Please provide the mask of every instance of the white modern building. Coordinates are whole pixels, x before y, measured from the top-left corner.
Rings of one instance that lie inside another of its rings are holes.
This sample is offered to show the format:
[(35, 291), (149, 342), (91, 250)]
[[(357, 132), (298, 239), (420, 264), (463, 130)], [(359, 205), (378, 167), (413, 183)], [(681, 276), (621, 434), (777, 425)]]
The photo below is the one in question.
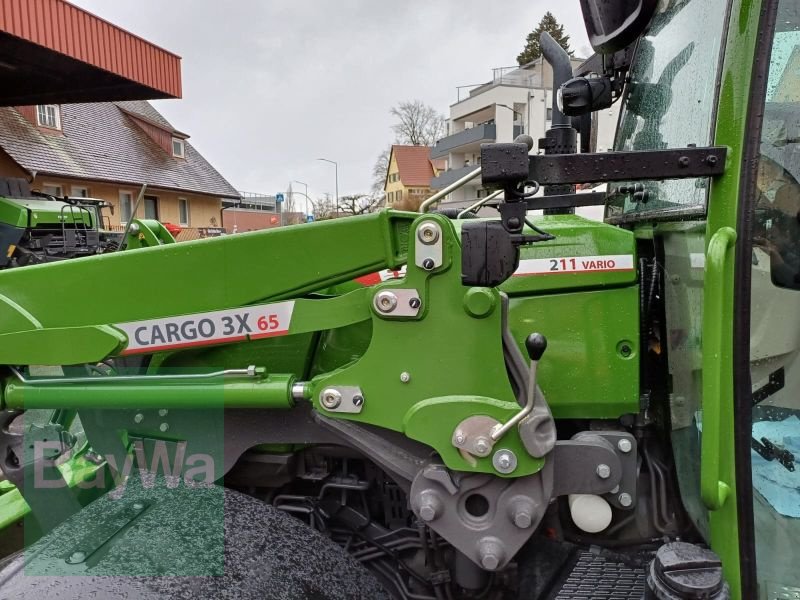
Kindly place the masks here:
[[(520, 134), (529, 134), (534, 140), (534, 148), (530, 153), (538, 153), (537, 142), (551, 126), (552, 110), (552, 68), (542, 58), (522, 67), (506, 67), (493, 69), (492, 80), (469, 90), (466, 96), (451, 105), (447, 136), (437, 141), (431, 152), (431, 159), (445, 159), (448, 168), (431, 181), (431, 188), (442, 189), (471, 172), (480, 164), (480, 144), (492, 142), (510, 142)], [(596, 151), (606, 151), (612, 148), (619, 103), (612, 108), (599, 112), (596, 121)], [(477, 178), (448, 196), (444, 203), (454, 206), (466, 206), (488, 193), (481, 188), (480, 179)], [(582, 63), (584, 59), (572, 59), (573, 69)]]

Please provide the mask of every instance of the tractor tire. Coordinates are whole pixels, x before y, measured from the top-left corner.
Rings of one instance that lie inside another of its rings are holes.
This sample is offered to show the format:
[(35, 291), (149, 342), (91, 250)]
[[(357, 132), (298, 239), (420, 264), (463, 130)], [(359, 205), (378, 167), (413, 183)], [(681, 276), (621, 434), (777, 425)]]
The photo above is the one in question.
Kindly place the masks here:
[(5, 563), (0, 573), (0, 598), (82, 600), (89, 598), (126, 598), (247, 599), (292, 600), (386, 599), (391, 598), (374, 576), (332, 542), (297, 519), (253, 497), (216, 486), (199, 486), (179, 480), (177, 487), (170, 489), (166, 477), (147, 475), (132, 477), (120, 495), (115, 491), (105, 495), (78, 512), (34, 544)]

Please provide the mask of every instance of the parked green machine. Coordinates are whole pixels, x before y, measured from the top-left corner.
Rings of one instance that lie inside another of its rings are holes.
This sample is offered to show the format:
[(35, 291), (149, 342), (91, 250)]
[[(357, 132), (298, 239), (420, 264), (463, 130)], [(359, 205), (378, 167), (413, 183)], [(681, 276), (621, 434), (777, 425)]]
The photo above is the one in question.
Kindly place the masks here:
[[(545, 39), (542, 46), (557, 75), (559, 105), (539, 156), (525, 139), (482, 147), (481, 176), (485, 187), (504, 191), (496, 219), (390, 212), (177, 244), (140, 241), (141, 249), (7, 271), (0, 274), (0, 362), (3, 366), (0, 460), (8, 481), (0, 489), (0, 521), (9, 525), (24, 514), (26, 551), (12, 557), (0, 574), (3, 595), (60, 598), (77, 596), (335, 598), (725, 598), (774, 600), (799, 596), (800, 506), (795, 458), (800, 449), (800, 312), (800, 6), (793, 0), (581, 1), (590, 40), (599, 55), (576, 73), (564, 72), (562, 55)], [(615, 152), (574, 154), (578, 129), (591, 138), (589, 113), (623, 101)], [(583, 182), (608, 182), (605, 224), (570, 215), (572, 207), (599, 199), (569, 188)], [(110, 291), (106, 302), (89, 301), (99, 288)]]
[(16, 178), (3, 178), (0, 182), (0, 268), (23, 266), (98, 254), (118, 249), (123, 233), (112, 232), (106, 225), (103, 210), (113, 210), (113, 205), (106, 201), (86, 198), (57, 198), (31, 190), (27, 180)]

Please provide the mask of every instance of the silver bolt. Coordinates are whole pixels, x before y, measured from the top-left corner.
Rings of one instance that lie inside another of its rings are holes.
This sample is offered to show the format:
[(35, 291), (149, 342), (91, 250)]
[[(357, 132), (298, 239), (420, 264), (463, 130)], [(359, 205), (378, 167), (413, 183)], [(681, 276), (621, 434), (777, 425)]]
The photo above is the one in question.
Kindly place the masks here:
[(488, 455), (491, 450), (491, 446), (486, 438), (482, 437), (476, 440), (474, 449), (476, 454), (480, 456), (484, 456)]
[(436, 519), (442, 512), (444, 508), (441, 500), (436, 493), (429, 491), (421, 493), (421, 500), (418, 512), (421, 519), (427, 522), (430, 522)]
[(166, 409), (160, 409), (158, 412), (159, 416), (163, 417), (167, 415), (168, 414), (168, 410)]
[(511, 505), (511, 511), (512, 520), (515, 526), (520, 529), (526, 529), (532, 526), (533, 520), (533, 515), (535, 511), (535, 505), (531, 499), (524, 497), (518, 497)]
[(459, 431), (458, 430), (455, 434), (455, 440), (456, 444), (460, 445), (464, 443), (465, 441), (465, 437), (463, 433)]
[(139, 233), (140, 229), (139, 225), (136, 223), (132, 223), (128, 230), (130, 234), (135, 235)]
[(134, 422), (138, 424), (142, 422), (144, 418), (144, 415), (141, 413), (137, 413), (134, 417)]
[(421, 305), (421, 301), (420, 299), (416, 297), (412, 297), (409, 301), (409, 307), (412, 309), (418, 309)]
[(517, 459), (515, 455), (511, 450), (505, 449), (501, 449), (494, 454), (492, 463), (494, 467), (499, 473), (506, 474), (512, 473), (516, 469), (517, 463)]
[(618, 449), (623, 453), (629, 453), (632, 449), (632, 445), (630, 440), (626, 438), (623, 438), (618, 441)]
[(342, 397), (340, 392), (333, 388), (328, 388), (323, 391), (321, 395), (321, 402), (324, 407), (329, 410), (332, 410), (336, 408), (340, 405)]
[(397, 296), (392, 292), (384, 290), (386, 291), (379, 292), (375, 297), (374, 304), (377, 310), (383, 313), (390, 313), (397, 307)]
[(596, 475), (602, 479), (608, 479), (611, 475), (611, 470), (609, 466), (605, 464), (599, 464), (596, 469)]
[(617, 485), (610, 491), (611, 494), (615, 494), (619, 492), (620, 487), (621, 486)]
[(86, 559), (86, 553), (81, 551), (76, 551), (71, 554), (67, 561), (69, 563), (75, 564), (84, 562)]
[(492, 571), (496, 570), (499, 566), (504, 556), (504, 550), (502, 544), (495, 538), (485, 538), (480, 542), (479, 549), (479, 554), (481, 565), (484, 569)]
[(403, 383), (407, 383), (410, 381), (411, 377), (409, 373), (404, 371), (400, 375), (400, 381)]
[(354, 406), (359, 407), (363, 405), (364, 401), (364, 397), (360, 395), (354, 395), (352, 398), (352, 402)]
[(165, 432), (168, 431), (169, 427), (168, 423), (165, 422), (160, 424), (159, 429), (161, 432)]
[(622, 492), (618, 497), (618, 500), (621, 506), (628, 507), (632, 505), (632, 498), (630, 494)]
[(137, 510), (141, 510), (145, 507), (144, 506), (142, 503), (138, 502), (133, 504), (133, 509)]
[(418, 239), (424, 244), (429, 245), (435, 243), (439, 237), (439, 227), (433, 221), (429, 221), (422, 224), (418, 229)]

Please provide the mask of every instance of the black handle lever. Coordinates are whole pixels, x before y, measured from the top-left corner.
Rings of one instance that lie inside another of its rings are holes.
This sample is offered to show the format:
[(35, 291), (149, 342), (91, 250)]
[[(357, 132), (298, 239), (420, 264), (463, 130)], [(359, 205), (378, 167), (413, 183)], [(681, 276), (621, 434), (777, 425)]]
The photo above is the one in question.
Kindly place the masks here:
[(539, 333), (532, 333), (525, 339), (525, 344), (529, 357), (531, 361), (539, 361), (547, 348), (547, 340), (545, 336)]

